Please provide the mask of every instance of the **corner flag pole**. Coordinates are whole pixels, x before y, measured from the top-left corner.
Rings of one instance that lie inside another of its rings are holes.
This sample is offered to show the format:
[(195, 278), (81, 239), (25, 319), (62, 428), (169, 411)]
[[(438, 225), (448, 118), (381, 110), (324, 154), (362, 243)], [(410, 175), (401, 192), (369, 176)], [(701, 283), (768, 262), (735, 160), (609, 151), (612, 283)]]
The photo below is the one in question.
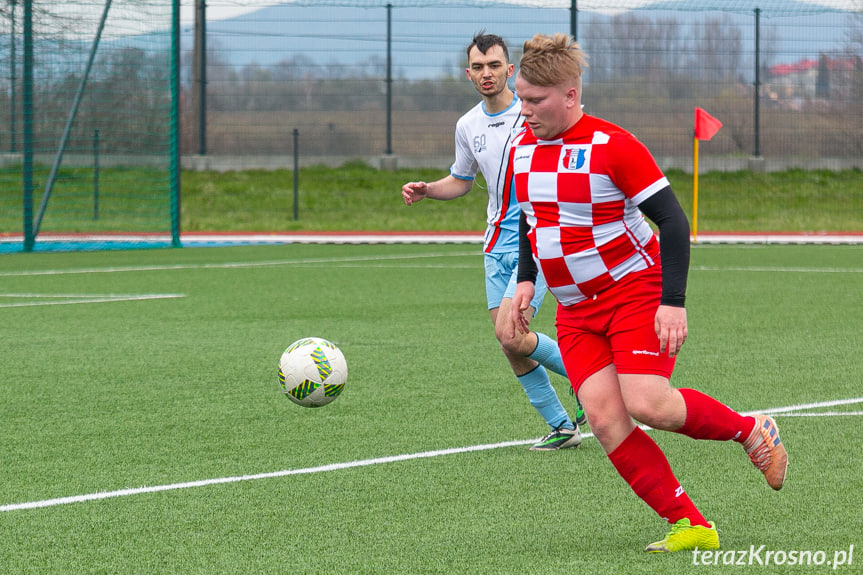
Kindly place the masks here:
[(698, 158), (699, 140), (710, 140), (719, 130), (722, 126), (721, 122), (709, 114), (701, 108), (695, 108), (694, 121), (693, 167), (693, 214), (692, 231), (693, 243), (697, 243), (698, 198)]
[(698, 159), (699, 149), (698, 138), (694, 136), (693, 141), (693, 199), (692, 210), (693, 214), (692, 219), (692, 229), (693, 243), (697, 243), (698, 215)]

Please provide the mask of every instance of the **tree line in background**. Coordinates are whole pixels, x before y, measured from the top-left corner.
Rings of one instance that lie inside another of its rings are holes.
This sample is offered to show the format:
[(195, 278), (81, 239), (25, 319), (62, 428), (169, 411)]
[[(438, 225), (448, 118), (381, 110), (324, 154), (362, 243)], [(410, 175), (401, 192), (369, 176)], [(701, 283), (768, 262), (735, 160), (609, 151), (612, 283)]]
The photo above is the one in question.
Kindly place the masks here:
[[(463, 75), (464, 61), (430, 79), (409, 79), (396, 69), (388, 101), (386, 60), (376, 55), (361, 64), (319, 64), (306, 54), (295, 54), (272, 65), (230, 65), (216, 44), (208, 50), (206, 114), (215, 134), (208, 151), (215, 154), (292, 153), (289, 131), (300, 124), (304, 130), (303, 150), (310, 154), (382, 153), (385, 146), (380, 129), (392, 113), (399, 152), (408, 155), (451, 154), (454, 119), (477, 102), (476, 92)], [(657, 18), (628, 13), (586, 26), (581, 39), (590, 56), (590, 67), (585, 77), (585, 103), (588, 111), (629, 127), (659, 154), (682, 155), (689, 153), (689, 119), (694, 105), (706, 107), (725, 123), (720, 153), (751, 154), (753, 134), (754, 56), (744, 44), (744, 32), (726, 15), (706, 17), (699, 25), (683, 25), (674, 18)], [(847, 34), (847, 48), (843, 53), (820, 54), (816, 66), (777, 75), (770, 63), (779, 36), (768, 26), (763, 34), (760, 97), (764, 107), (765, 155), (844, 156), (863, 153), (863, 17), (857, 14)], [(153, 128), (167, 122), (170, 105), (169, 74), (164, 54), (154, 54), (140, 48), (126, 47), (99, 55), (70, 138), (69, 149), (90, 149), (94, 127), (101, 127), (106, 150), (139, 153), (165, 144)], [(49, 147), (55, 140), (80, 77), (79, 66), (38, 65), (35, 140)], [(183, 54), (181, 95), (182, 153), (194, 153), (197, 111), (190, 52)], [(43, 53), (84, 48), (79, 43), (42, 48)], [(10, 109), (11, 90), (0, 90), (0, 109)], [(0, 146), (6, 147), (10, 133), (1, 129)], [(517, 63), (521, 49), (512, 47), (512, 60)]]

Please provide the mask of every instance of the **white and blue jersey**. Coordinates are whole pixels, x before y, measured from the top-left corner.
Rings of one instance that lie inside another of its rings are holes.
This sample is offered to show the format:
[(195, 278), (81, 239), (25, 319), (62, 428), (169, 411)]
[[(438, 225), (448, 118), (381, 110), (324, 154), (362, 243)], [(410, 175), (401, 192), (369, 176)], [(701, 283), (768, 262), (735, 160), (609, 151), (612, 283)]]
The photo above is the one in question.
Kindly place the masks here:
[[(507, 109), (495, 114), (488, 114), (482, 101), (458, 120), (455, 133), (456, 157), (450, 171), (455, 178), (473, 181), (478, 171), (482, 172), (488, 187), (487, 225), (484, 238), (486, 292), (488, 309), (499, 308), (502, 298), (512, 298), (515, 290), (518, 259), (518, 234), (520, 211), (515, 195), (513, 173), (509, 166), (509, 153), (511, 140), (522, 130), (521, 101), (515, 95), (513, 101)], [(534, 299), (530, 304), (538, 311), (547, 288), (541, 273), (537, 279)]]
[(488, 186), (487, 226), (484, 239), (484, 252), (497, 254), (518, 251), (518, 230), (520, 210), (516, 200), (511, 170), (508, 166), (508, 155), (512, 138), (522, 130), (523, 118), (520, 114), (521, 102), (516, 95), (508, 109), (495, 114), (488, 114), (482, 101), (458, 119), (455, 134), (455, 160), (450, 171), (453, 177), (464, 180), (474, 180), (478, 171), (482, 172)]

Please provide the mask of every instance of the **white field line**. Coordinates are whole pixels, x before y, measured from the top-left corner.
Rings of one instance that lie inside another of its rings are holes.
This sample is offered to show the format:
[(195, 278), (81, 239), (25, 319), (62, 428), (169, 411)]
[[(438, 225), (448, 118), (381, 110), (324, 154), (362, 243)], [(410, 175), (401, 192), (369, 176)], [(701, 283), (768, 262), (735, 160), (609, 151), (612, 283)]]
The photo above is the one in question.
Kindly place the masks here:
[(41, 300), (35, 301), (12, 303), (0, 303), (0, 308), (30, 307), (37, 306), (62, 305), (127, 301), (136, 301), (160, 299), (183, 298), (186, 294), (131, 294), (127, 295), (115, 294), (102, 295), (90, 294), (8, 294), (0, 293), (0, 298), (15, 298)]
[[(95, 268), (82, 268), (62, 270), (32, 270), (0, 272), (0, 277), (18, 277), (86, 274), (97, 273), (116, 273), (205, 269), (227, 269), (301, 265), (306, 266), (322, 265), (345, 268), (350, 267), (395, 267), (382, 263), (397, 260), (405, 260), (454, 257), (479, 256), (479, 251), (463, 252), (372, 256), (363, 256), (336, 258), (313, 258), (251, 262), (229, 262), (214, 264), (173, 264)], [(775, 267), (765, 267), (761, 266), (743, 267), (692, 266), (691, 271), (720, 272), (730, 271), (743, 272), (789, 273), (863, 273), (863, 268)], [(400, 262), (396, 267), (448, 268), (469, 266), (453, 266), (449, 264), (433, 265), (428, 264), (408, 266)]]
[(796, 413), (783, 413), (781, 417), (825, 417), (848, 416), (859, 416), (863, 415), (863, 411), (851, 411), (845, 412), (829, 411), (827, 412)]
[[(194, 247), (211, 245), (274, 244), (428, 244), (483, 243), (483, 232), (295, 232), (251, 233), (210, 233), (190, 232), (181, 234), (180, 242), (183, 246)], [(770, 244), (839, 244), (858, 245), (863, 244), (863, 233), (857, 232), (823, 234), (819, 233), (787, 233), (775, 232), (753, 233), (727, 233), (703, 232), (697, 237), (689, 236), (694, 247), (709, 247), (719, 245), (728, 245), (746, 247), (758, 247)], [(39, 237), (39, 243), (74, 242), (133, 243), (157, 244), (168, 243), (173, 239), (169, 234), (46, 234)], [(0, 243), (23, 243), (23, 235), (0, 236)]]
[(767, 415), (793, 413), (798, 411), (805, 410), (828, 407), (833, 407), (843, 405), (850, 405), (859, 403), (863, 403), (863, 396), (857, 398), (853, 398), (825, 401), (784, 407), (770, 408), (758, 411), (740, 412), (744, 415), (749, 415), (762, 414)]
[(775, 272), (786, 273), (863, 273), (863, 268), (820, 268), (798, 267), (761, 267), (757, 266), (747, 267), (727, 267), (705, 266), (692, 266), (691, 269), (697, 271), (717, 271), (724, 272), (728, 271), (745, 272), (766, 272), (771, 273)]
[(33, 270), (0, 272), (0, 277), (15, 277), (78, 274), (135, 272), (150, 271), (162, 271), (204, 269), (224, 269), (295, 265), (305, 265), (320, 264), (331, 265), (335, 263), (363, 263), (390, 260), (403, 260), (429, 258), (477, 256), (481, 255), (480, 251), (475, 250), (468, 252), (434, 253), (426, 254), (398, 254), (374, 256), (360, 256), (336, 258), (308, 258), (251, 262), (233, 262), (202, 264), (171, 264), (140, 266), (131, 266), (96, 268), (84, 268), (61, 270)]
[[(154, 486), (147, 486), (28, 502), (8, 504), (0, 506), (0, 512), (4, 512), (51, 507), (60, 505), (151, 493), (240, 482), (333, 471), (412, 460), (532, 444), (537, 439), (530, 439), (478, 445), (391, 456), (311, 467), (247, 475), (218, 478)], [(863, 397), (852, 398), (772, 408), (757, 411), (743, 412), (743, 415), (792, 413), (803, 410), (859, 403), (863, 403)], [(594, 437), (593, 433), (584, 433), (583, 439)], [(848, 415), (848, 413), (837, 413), (837, 415)]]

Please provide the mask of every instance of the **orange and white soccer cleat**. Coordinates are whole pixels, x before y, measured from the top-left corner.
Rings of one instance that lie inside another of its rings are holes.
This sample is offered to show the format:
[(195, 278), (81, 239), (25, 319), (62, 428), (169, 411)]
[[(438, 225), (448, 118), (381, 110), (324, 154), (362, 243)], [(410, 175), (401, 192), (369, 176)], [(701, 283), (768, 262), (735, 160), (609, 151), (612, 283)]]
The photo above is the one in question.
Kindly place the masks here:
[(743, 445), (752, 462), (764, 475), (769, 485), (775, 490), (781, 489), (784, 484), (788, 462), (787, 452), (780, 438), (778, 428), (773, 418), (765, 415), (754, 415), (756, 424), (748, 438), (744, 441)]

